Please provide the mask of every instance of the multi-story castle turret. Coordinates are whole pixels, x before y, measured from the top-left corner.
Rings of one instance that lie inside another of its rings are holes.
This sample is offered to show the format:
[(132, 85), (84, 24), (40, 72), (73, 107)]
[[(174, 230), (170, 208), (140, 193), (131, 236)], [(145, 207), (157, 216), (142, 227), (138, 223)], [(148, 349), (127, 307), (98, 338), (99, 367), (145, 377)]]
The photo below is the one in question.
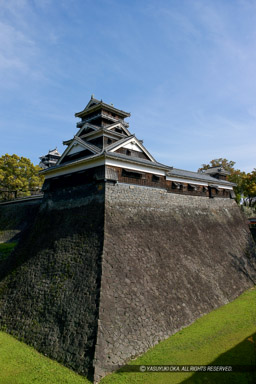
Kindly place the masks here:
[[(92, 96), (90, 101), (82, 111), (74, 114), (82, 120), (77, 123), (78, 133), (71, 139), (63, 142), (67, 147), (55, 166), (44, 170), (46, 180), (44, 190), (53, 190), (59, 186), (67, 186), (76, 183), (89, 183), (102, 180), (115, 182), (141, 185), (165, 189), (169, 192), (174, 193), (213, 197), (234, 197), (233, 184), (226, 180), (226, 171), (217, 169), (203, 173), (185, 171), (158, 163), (145, 147), (142, 141), (137, 139), (135, 135), (130, 133), (128, 124), (125, 120), (130, 114), (96, 99)], [(65, 178), (68, 174), (72, 178)]]

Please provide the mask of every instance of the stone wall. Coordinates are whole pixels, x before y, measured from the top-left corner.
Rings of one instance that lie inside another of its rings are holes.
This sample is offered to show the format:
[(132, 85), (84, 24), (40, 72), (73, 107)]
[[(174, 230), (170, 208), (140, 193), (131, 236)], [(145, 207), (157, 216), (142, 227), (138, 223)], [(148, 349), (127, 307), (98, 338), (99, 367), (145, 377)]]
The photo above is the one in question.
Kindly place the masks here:
[(255, 249), (245, 219), (234, 201), (230, 199), (210, 199), (205, 197), (174, 195), (163, 190), (120, 184), (106, 186), (105, 219), (105, 231), (98, 332), (95, 360), (95, 375), (96, 381), (116, 367), (139, 355), (154, 345), (215, 308), (232, 300), (256, 281)]
[(104, 206), (104, 185), (96, 186), (82, 186), (56, 191), (54, 195), (48, 194), (42, 204), (31, 231), (23, 237), (15, 251), (7, 261), (0, 266), (0, 324), (3, 329), (36, 348), (39, 351), (84, 375), (92, 376), (92, 363), (96, 341), (101, 263), (103, 240)]
[(14, 202), (0, 203), (0, 243), (11, 241), (18, 240), (22, 234), (33, 222), (41, 204), (43, 198), (31, 198), (33, 199), (22, 200)]
[[(81, 176), (78, 184), (56, 182), (53, 188), (46, 188), (44, 199), (41, 204), (0, 206), (0, 229), (10, 231), (23, 230), (21, 239), (15, 251), (0, 265), (0, 326), (6, 331), (23, 340), (45, 354), (82, 374), (93, 377), (93, 358), (95, 369), (95, 381), (122, 364), (146, 350), (209, 311), (232, 300), (247, 288), (253, 285), (256, 279), (255, 248), (246, 220), (233, 200), (225, 198), (215, 198), (181, 195), (154, 188), (116, 183), (93, 182), (84, 184)], [(17, 234), (9, 232), (7, 240)]]

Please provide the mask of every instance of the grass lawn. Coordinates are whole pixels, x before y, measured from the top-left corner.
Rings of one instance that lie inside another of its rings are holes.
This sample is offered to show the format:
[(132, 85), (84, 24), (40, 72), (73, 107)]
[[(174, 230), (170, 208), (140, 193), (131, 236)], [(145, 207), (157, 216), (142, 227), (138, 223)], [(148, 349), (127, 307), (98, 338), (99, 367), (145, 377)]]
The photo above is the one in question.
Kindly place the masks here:
[[(130, 363), (134, 365), (234, 365), (251, 365), (256, 363), (256, 288), (251, 288), (234, 301), (204, 316), (188, 327), (182, 330), (156, 346), (139, 358)], [(34, 349), (19, 341), (4, 332), (0, 332), (0, 384), (91, 384), (88, 380), (39, 353)], [(256, 384), (256, 377), (255, 373), (163, 373), (157, 373), (123, 372), (109, 375), (102, 380), (100, 384), (174, 384), (178, 383), (191, 384), (231, 384), (235, 383), (244, 384)]]
[(56, 362), (39, 353), (34, 349), (19, 341), (4, 332), (0, 332), (0, 384), (92, 384), (87, 379), (62, 366)]
[(9, 256), (11, 252), (17, 244), (17, 242), (11, 242), (7, 243), (0, 243), (0, 262), (7, 258)]
[[(133, 361), (129, 364), (136, 365), (235, 365), (256, 365), (256, 288), (251, 288), (234, 301), (206, 315), (199, 319), (190, 326), (182, 330), (159, 344), (137, 359)], [(231, 372), (217, 373), (158, 373), (122, 372), (109, 375), (102, 380), (100, 384), (175, 384), (179, 383), (190, 384), (204, 383), (215, 384), (233, 383), (246, 384), (252, 384), (256, 383), (256, 376), (255, 372), (251, 373), (246, 372), (240, 373)]]

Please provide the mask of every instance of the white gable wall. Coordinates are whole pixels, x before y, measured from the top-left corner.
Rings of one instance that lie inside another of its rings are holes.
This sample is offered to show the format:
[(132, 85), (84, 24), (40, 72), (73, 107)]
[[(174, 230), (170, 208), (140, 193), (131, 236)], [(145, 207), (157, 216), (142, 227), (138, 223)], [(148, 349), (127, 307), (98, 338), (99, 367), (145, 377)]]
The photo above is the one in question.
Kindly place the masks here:
[(139, 152), (143, 152), (139, 146), (135, 143), (130, 142), (130, 143), (124, 145), (123, 148), (124, 148), (132, 150)]
[(75, 144), (71, 149), (66, 155), (69, 155), (77, 153), (86, 149), (86, 148), (78, 144)]

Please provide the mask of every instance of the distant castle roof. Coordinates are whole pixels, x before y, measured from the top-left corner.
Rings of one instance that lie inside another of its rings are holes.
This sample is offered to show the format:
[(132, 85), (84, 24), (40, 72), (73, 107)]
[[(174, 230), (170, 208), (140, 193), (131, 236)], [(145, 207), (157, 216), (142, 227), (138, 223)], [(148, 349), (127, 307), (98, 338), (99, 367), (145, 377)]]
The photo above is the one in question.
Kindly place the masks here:
[(39, 164), (40, 167), (44, 169), (46, 169), (50, 167), (52, 167), (56, 165), (58, 161), (61, 156), (62, 155), (58, 152), (57, 147), (55, 149), (51, 150), (49, 150), (47, 154), (38, 158), (41, 160)]
[(205, 169), (204, 173), (211, 174), (217, 174), (226, 175), (230, 175), (230, 172), (224, 169), (223, 166), (217, 166), (213, 167), (209, 167), (206, 171)]
[(55, 156), (61, 157), (60, 156), (62, 155), (58, 152), (57, 148), (57, 146), (55, 149), (51, 150), (49, 150), (47, 154), (43, 156), (40, 157), (40, 159), (45, 158), (45, 157), (50, 155)]
[(51, 150), (49, 150), (48, 155), (60, 156), (62, 155), (58, 152), (57, 147), (55, 149)]

